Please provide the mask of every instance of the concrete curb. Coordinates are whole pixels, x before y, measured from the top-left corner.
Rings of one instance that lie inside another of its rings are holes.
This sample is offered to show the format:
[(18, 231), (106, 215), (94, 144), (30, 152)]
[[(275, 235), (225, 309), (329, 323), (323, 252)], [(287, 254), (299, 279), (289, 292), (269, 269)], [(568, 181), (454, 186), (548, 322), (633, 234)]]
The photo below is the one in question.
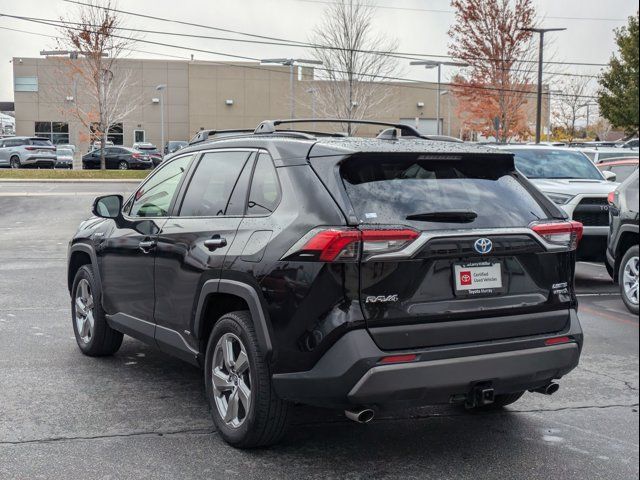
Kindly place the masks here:
[(140, 183), (145, 179), (39, 179), (27, 178), (29, 179), (0, 178), (0, 183), (131, 183), (136, 184)]

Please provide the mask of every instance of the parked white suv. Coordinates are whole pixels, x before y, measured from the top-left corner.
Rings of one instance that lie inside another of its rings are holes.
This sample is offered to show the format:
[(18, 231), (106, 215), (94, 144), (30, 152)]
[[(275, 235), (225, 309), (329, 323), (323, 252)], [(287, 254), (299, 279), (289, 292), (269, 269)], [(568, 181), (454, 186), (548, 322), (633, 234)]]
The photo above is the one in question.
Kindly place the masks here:
[(609, 205), (607, 199), (609, 193), (615, 190), (618, 185), (615, 174), (598, 170), (589, 158), (576, 149), (527, 145), (498, 147), (514, 152), (516, 168), (555, 203), (566, 212), (569, 218), (581, 222), (584, 226), (584, 235), (577, 252), (579, 260), (604, 261), (609, 227)]
[(0, 166), (9, 166), (12, 168), (31, 167), (44, 168), (54, 168), (57, 159), (56, 148), (49, 139), (36, 137), (8, 137), (0, 140)]

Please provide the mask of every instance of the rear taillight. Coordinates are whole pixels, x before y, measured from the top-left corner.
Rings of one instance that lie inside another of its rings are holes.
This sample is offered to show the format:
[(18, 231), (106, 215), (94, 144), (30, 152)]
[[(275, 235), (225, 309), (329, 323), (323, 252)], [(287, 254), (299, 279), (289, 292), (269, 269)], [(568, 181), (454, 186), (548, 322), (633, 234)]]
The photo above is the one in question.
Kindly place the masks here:
[(582, 223), (575, 221), (562, 221), (564, 222), (542, 223), (532, 224), (531, 229), (543, 238), (547, 242), (554, 245), (565, 246), (571, 249), (576, 249), (583, 234), (583, 227)]
[(314, 230), (288, 252), (284, 258), (311, 261), (333, 262), (338, 261), (357, 261), (361, 256), (366, 256), (397, 251), (405, 247), (419, 236), (419, 232), (411, 229), (390, 229), (360, 230), (352, 228), (322, 228)]
[(27, 146), (26, 145), (25, 150), (32, 151), (38, 150), (38, 148), (36, 147), (31, 146)]
[(132, 156), (132, 158), (138, 159), (142, 157), (142, 155), (137, 153), (134, 153), (130, 156)]
[(608, 204), (612, 206), (615, 206), (616, 202), (616, 191), (613, 191), (609, 193), (607, 199)]

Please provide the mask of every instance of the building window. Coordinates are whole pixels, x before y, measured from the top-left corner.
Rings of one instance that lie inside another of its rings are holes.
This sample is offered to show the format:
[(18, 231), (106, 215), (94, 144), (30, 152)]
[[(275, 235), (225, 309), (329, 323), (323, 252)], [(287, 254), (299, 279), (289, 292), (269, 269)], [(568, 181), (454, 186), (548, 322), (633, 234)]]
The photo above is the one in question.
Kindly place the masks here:
[(69, 144), (69, 127), (68, 123), (62, 122), (40, 121), (35, 122), (35, 135), (38, 137), (48, 138), (54, 145), (63, 144)]
[(134, 130), (134, 143), (144, 143), (145, 141), (145, 131), (143, 130)]
[[(112, 145), (124, 145), (123, 138), (123, 123), (115, 123), (110, 126), (108, 135), (106, 139), (114, 144)], [(95, 133), (96, 129), (94, 126), (95, 124), (91, 126), (91, 142), (99, 142), (100, 138)]]
[(14, 86), (16, 92), (38, 92), (38, 77), (34, 76), (28, 77), (15, 77)]

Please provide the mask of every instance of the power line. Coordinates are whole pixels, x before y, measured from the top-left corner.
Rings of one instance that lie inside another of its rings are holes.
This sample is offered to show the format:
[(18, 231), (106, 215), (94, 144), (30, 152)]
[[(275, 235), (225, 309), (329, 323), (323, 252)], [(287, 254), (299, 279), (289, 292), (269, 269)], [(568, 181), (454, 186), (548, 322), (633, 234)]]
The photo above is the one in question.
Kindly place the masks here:
[[(251, 61), (260, 62), (259, 58), (231, 54), (209, 50), (148, 40), (137, 39), (136, 42), (202, 53), (210, 54)], [(376, 80), (390, 80), (395, 82), (424, 83), (421, 80), (390, 76), (380, 75), (371, 75), (361, 72), (351, 72), (353, 74), (371, 78), (372, 82)], [(210, 61), (212, 63), (231, 67), (252, 69), (282, 74), (287, 74), (289, 73), (281, 69), (277, 70), (266, 68), (261, 66), (237, 65), (230, 63)], [(520, 93), (531, 95), (532, 91), (496, 87), (464, 86), (464, 88), (483, 91), (498, 91), (516, 93)], [(57, 27), (57, 25), (44, 21), (19, 16), (3, 14), (0, 13), (0, 16), (4, 16), (34, 23)], [(412, 88), (437, 91), (437, 88), (421, 85), (401, 84), (393, 85), (402, 88)], [(316, 70), (342, 74), (350, 73), (349, 72), (335, 69), (330, 69), (322, 67), (314, 67)], [(112, 38), (128, 39), (128, 37), (113, 34)], [(594, 96), (584, 95), (581, 97), (593, 99), (598, 97)], [(66, 27), (73, 30), (80, 31), (80, 28)], [(456, 85), (445, 83), (445, 85), (456, 87)], [(566, 96), (566, 94), (558, 94), (558, 96)]]
[[(133, 32), (145, 33), (155, 35), (162, 35), (211, 40), (216, 40), (245, 43), (266, 45), (283, 46), (298, 48), (308, 48), (302, 45), (285, 42), (280, 42), (242, 39), (192, 34), (154, 30), (118, 27), (118, 30)], [(67, 25), (98, 27), (98, 25), (85, 24), (74, 22), (52, 19), (48, 19), (33, 17), (20, 17), (19, 19), (48, 22), (58, 27), (63, 27)], [(579, 74), (549, 71), (544, 71), (545, 74), (557, 76), (564, 76), (588, 78), (599, 78), (598, 75)], [(407, 60), (417, 60), (417, 58), (393, 54), (389, 52), (383, 55), (395, 58)], [(341, 50), (340, 47), (314, 45), (310, 48), (317, 48), (327, 50)], [(506, 68), (494, 67), (498, 70), (516, 72), (525, 72), (529, 70), (513, 68)], [(378, 53), (373, 51), (365, 51), (367, 52)]]
[[(431, 9), (411, 7), (403, 7), (373, 4), (374, 8), (382, 9), (404, 11), (411, 11), (435, 13), (454, 14), (457, 13), (453, 10)], [(566, 20), (589, 21), (625, 22), (628, 20), (627, 19), (617, 18), (582, 17), (560, 16), (547, 16), (544, 18)], [(323, 0), (296, 0), (300, 2), (320, 4), (335, 5), (339, 5), (338, 2)]]
[[(161, 17), (135, 12), (118, 9), (111, 7), (108, 10), (127, 15), (150, 19), (164, 22), (190, 26), (237, 34), (245, 36), (296, 44), (305, 46), (309, 48), (322, 47), (311, 43), (275, 37), (258, 35), (245, 32), (206, 25)], [(454, 58), (452, 55), (439, 54), (419, 53), (394, 52), (395, 55), (401, 55), (419, 57)], [(607, 66), (607, 64), (601, 63), (579, 62), (560, 62), (550, 61), (546, 63), (549, 64), (587, 66), (594, 66), (598, 67)], [(486, 57), (470, 57), (470, 59), (495, 61), (521, 61), (527, 63), (538, 63), (532, 60), (504, 59)], [(364, 53), (388, 55), (389, 52), (378, 51), (374, 50), (354, 50), (359, 53)], [(63, 0), (64, 2), (85, 6), (91, 5), (77, 0)]]

